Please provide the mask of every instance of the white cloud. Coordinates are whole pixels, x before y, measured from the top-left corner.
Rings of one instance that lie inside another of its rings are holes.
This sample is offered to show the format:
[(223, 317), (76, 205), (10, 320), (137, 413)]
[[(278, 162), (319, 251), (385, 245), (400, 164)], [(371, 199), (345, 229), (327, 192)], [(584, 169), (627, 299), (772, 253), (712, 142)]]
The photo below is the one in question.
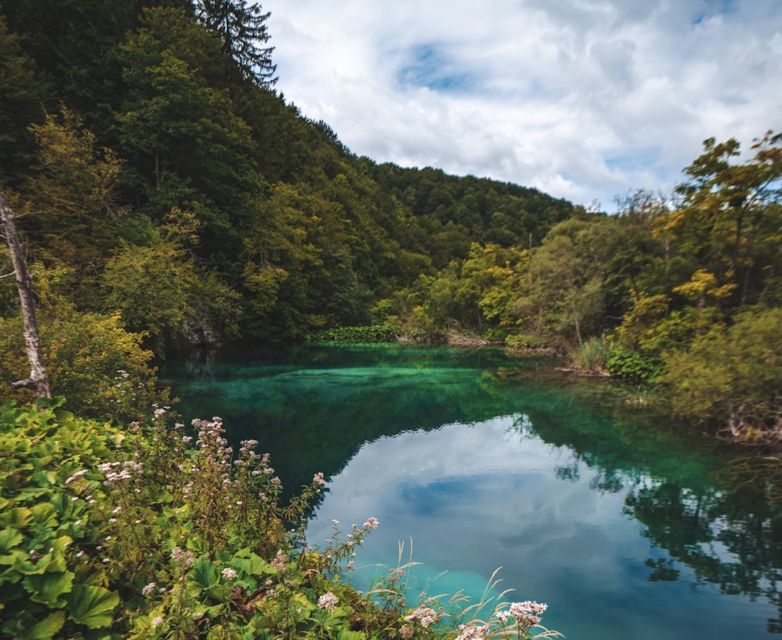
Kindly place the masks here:
[(584, 203), (596, 198), (610, 206), (613, 196), (636, 187), (667, 188), (698, 153), (704, 137), (738, 137), (745, 145), (768, 128), (780, 128), (779, 107), (782, 102), (782, 4), (775, 0), (567, 0), (487, 0), (483, 2), (419, 0), (389, 3), (369, 0), (273, 0), (263, 5), (272, 12), (270, 27), (280, 74), (279, 89), (311, 118), (326, 120), (353, 152), (403, 165), (440, 167), (452, 173), (487, 176), (531, 186)]

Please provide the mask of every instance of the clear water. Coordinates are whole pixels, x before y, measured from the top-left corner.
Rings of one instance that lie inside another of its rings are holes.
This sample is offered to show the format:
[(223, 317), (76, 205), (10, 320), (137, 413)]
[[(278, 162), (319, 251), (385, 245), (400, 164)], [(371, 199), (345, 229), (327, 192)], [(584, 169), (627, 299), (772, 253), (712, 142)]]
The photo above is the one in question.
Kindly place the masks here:
[(331, 533), (334, 518), (348, 528), (374, 514), (382, 523), (359, 551), (352, 581), (364, 589), (380, 569), (396, 565), (400, 540), (417, 561), (410, 592), (452, 593), (460, 589), (477, 599), (494, 569), (501, 567), (502, 588), (515, 588), (510, 599), (537, 599), (550, 605), (544, 624), (578, 640), (767, 638), (780, 630), (779, 580), (782, 563), (782, 513), (765, 497), (765, 488), (726, 473), (737, 453), (680, 426), (629, 408), (618, 393), (604, 382), (577, 380), (554, 371), (549, 362), (513, 360), (500, 351), (392, 346), (307, 346), (282, 350), (211, 354), (169, 364), (164, 374), (182, 401), (179, 408), (186, 418), (222, 415), (233, 439), (257, 438), (290, 492), (308, 481), (317, 470), (329, 478), (328, 491), (309, 524), (308, 540), (317, 545)]

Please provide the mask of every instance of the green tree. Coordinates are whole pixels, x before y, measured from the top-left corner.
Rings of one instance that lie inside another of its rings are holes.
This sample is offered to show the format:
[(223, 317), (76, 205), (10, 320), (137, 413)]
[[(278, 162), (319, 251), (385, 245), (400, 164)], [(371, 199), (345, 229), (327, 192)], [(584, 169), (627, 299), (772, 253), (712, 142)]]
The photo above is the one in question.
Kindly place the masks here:
[[(186, 13), (172, 9), (155, 9), (144, 12), (142, 27), (120, 47), (118, 54), (127, 88), (127, 98), (115, 117), (123, 151), (138, 175), (139, 183), (146, 186), (152, 215), (161, 217), (175, 205), (195, 211), (204, 223), (203, 237), (205, 250), (214, 250), (228, 238), (236, 242), (235, 225), (241, 219), (244, 194), (258, 190), (260, 183), (252, 158), (254, 147), (250, 128), (235, 112), (229, 91), (231, 68), (222, 52), (218, 37), (190, 19)], [(229, 242), (226, 252), (229, 256), (232, 249)]]
[(35, 145), (33, 137), (27, 127), (43, 118), (43, 105), (47, 99), (47, 86), (36, 73), (33, 60), (25, 54), (19, 44), (17, 37), (9, 31), (5, 18), (0, 14), (0, 99), (0, 147), (3, 151), (0, 157), (0, 185), (17, 186), (21, 183), (22, 177), (28, 173), (34, 159)]
[(617, 241), (614, 229), (617, 221), (599, 218), (594, 220), (571, 219), (555, 226), (546, 237), (541, 246), (533, 251), (529, 260), (526, 277), (520, 280), (520, 294), (509, 306), (509, 316), (525, 331), (581, 345), (587, 337), (599, 333), (605, 326), (605, 285), (608, 260)]
[(244, 74), (265, 88), (271, 88), (276, 82), (276, 66), (272, 61), (273, 47), (266, 45), (270, 38), (266, 22), (270, 16), (270, 12), (264, 12), (260, 4), (255, 2), (248, 3), (247, 0), (197, 0), (196, 6), (197, 14), (204, 24), (211, 30), (219, 34), (223, 44), (223, 51), (233, 58)]
[[(154, 354), (142, 347), (142, 335), (125, 331), (119, 316), (79, 312), (68, 302), (60, 298), (43, 308), (40, 313), (41, 340), (53, 394), (67, 396), (69, 408), (83, 415), (104, 419), (133, 420), (148, 415), (154, 402), (166, 402), (168, 392), (156, 390), (156, 370), (150, 365)], [(0, 380), (16, 379), (25, 375), (29, 368), (24, 352), (21, 319), (16, 317), (0, 318)], [(13, 391), (13, 397), (22, 401), (31, 399), (32, 391), (25, 389)], [(2, 395), (7, 399), (10, 395), (4, 391)]]
[(746, 310), (737, 316), (735, 324), (727, 329), (717, 325), (709, 332), (696, 338), (688, 350), (673, 351), (666, 355), (662, 382), (667, 385), (673, 408), (677, 413), (700, 422), (715, 423), (723, 428), (734, 440), (782, 442), (782, 342), (778, 339), (782, 334), (782, 309), (760, 309)]
[(174, 241), (159, 237), (146, 246), (126, 245), (108, 262), (103, 278), (106, 309), (120, 311), (123, 321), (130, 330), (147, 336), (156, 353), (163, 354), (168, 346), (175, 346), (183, 343), (200, 344), (214, 344), (236, 334), (237, 295), (214, 274), (200, 270), (179, 244)]
[(113, 150), (98, 147), (95, 135), (85, 127), (81, 119), (65, 106), (58, 116), (46, 114), (44, 121), (30, 127), (38, 146), (37, 160), (38, 170), (24, 182), (25, 228), (32, 238), (35, 255), (52, 266), (63, 266), (69, 271), (61, 286), (83, 307), (95, 307), (96, 285), (109, 253), (116, 244), (116, 226), (128, 211), (118, 202), (117, 189), (118, 178), (124, 164)]
[(358, 283), (349, 249), (348, 230), (341, 207), (320, 197), (302, 194), (291, 186), (279, 184), (274, 187), (268, 199), (258, 203), (252, 226), (246, 234), (244, 279), (245, 285), (250, 292), (250, 322), (255, 333), (273, 338), (283, 335), (305, 335), (311, 330), (334, 324), (354, 324), (362, 299), (357, 295)]
[(673, 245), (676, 252), (689, 258), (691, 274), (700, 269), (713, 275), (716, 287), (730, 287), (730, 296), (724, 296), (722, 307), (752, 304), (769, 296), (770, 280), (776, 278), (781, 255), (782, 191), (779, 180), (782, 176), (782, 136), (769, 132), (751, 146), (755, 157), (744, 163), (731, 162), (740, 155), (740, 145), (734, 138), (718, 144), (713, 138), (705, 141), (703, 153), (685, 171), (691, 180), (676, 188), (682, 199), (681, 206), (660, 220), (660, 235)]

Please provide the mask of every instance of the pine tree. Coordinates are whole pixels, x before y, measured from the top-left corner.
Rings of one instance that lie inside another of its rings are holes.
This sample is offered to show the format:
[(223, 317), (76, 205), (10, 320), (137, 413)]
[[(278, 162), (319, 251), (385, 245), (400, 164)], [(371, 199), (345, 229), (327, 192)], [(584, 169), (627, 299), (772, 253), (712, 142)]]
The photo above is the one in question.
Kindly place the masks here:
[(276, 65), (272, 63), (272, 53), (275, 47), (265, 46), (270, 38), (266, 24), (271, 12), (264, 12), (260, 4), (253, 2), (249, 3), (245, 0), (197, 0), (197, 13), (202, 22), (210, 29), (219, 34), (223, 43), (223, 51), (234, 59), (244, 74), (265, 88), (271, 88), (276, 82)]

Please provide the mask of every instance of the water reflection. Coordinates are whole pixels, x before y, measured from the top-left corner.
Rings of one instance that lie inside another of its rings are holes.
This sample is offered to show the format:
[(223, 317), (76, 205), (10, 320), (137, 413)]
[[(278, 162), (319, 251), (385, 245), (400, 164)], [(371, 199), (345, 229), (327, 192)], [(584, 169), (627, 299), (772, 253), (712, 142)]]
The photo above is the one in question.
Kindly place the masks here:
[[(520, 597), (546, 600), (552, 605), (548, 623), (575, 638), (754, 638), (779, 630), (780, 518), (760, 485), (716, 475), (725, 468), (732, 453), (685, 430), (628, 412), (610, 388), (563, 378), (541, 364), (510, 361), (499, 351), (461, 352), (443, 349), (375, 348), (333, 349), (312, 347), (256, 355), (220, 355), (207, 364), (169, 369), (186, 416), (222, 414), (236, 439), (255, 436), (271, 451), (273, 462), (289, 488), (306, 482), (316, 470), (324, 470), (331, 479), (330, 488), (307, 533), (313, 542), (327, 538), (333, 517), (348, 525), (375, 514), (382, 523), (359, 554), (358, 565), (394, 564), (398, 540), (414, 539), (414, 557), (425, 563), (416, 576), (421, 586), (446, 568), (450, 572), (434, 584), (435, 593), (464, 588), (478, 594), (494, 567), (503, 566), (504, 585), (518, 587)], [(373, 568), (356, 573), (358, 584), (371, 579)]]

